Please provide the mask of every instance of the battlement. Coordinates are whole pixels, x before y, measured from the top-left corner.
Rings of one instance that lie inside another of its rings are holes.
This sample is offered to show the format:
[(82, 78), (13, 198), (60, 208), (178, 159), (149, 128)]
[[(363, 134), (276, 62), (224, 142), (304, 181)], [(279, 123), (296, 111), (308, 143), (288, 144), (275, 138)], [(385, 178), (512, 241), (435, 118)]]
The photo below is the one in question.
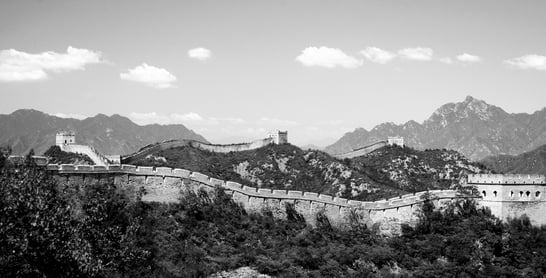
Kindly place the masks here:
[(504, 184), (515, 185), (546, 185), (546, 176), (542, 175), (513, 174), (477, 174), (473, 175), (469, 175), (467, 179), (467, 184), (471, 184), (473, 185), (478, 184), (485, 185), (489, 184), (494, 185)]
[[(138, 176), (187, 179), (204, 185), (210, 187), (222, 187), (227, 190), (241, 194), (250, 198), (285, 200), (293, 200), (306, 201), (339, 207), (360, 209), (367, 210), (383, 210), (415, 205), (423, 201), (422, 197), (426, 192), (420, 192), (413, 194), (409, 194), (381, 201), (371, 202), (365, 202), (350, 200), (312, 192), (308, 192), (285, 190), (277, 190), (244, 186), (239, 183), (212, 178), (199, 172), (193, 172), (183, 169), (163, 167), (155, 167), (127, 165), (117, 165), (97, 166), (64, 164), (60, 165), (54, 164), (50, 164), (45, 167), (49, 171), (54, 171), (60, 174), (92, 174), (119, 173)], [(452, 199), (460, 197), (473, 197), (471, 196), (463, 196), (453, 190), (437, 190), (428, 192), (435, 199)]]

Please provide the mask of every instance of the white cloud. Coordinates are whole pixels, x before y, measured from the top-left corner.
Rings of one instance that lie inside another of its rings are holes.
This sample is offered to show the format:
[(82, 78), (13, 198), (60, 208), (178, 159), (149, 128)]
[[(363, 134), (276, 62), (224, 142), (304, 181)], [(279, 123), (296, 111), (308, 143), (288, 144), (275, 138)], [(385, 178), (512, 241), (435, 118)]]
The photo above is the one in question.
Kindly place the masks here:
[(456, 59), (462, 62), (471, 63), (481, 62), (482, 60), (482, 58), (478, 56), (473, 55), (466, 53), (464, 53), (457, 56), (456, 55)]
[(32, 54), (12, 49), (0, 50), (0, 81), (8, 82), (13, 81), (33, 81), (46, 79), (48, 76), (48, 72), (53, 72), (57, 73), (66, 72), (77, 70), (84, 70), (87, 64), (94, 64), (103, 62), (101, 53), (90, 50), (75, 48), (70, 45), (65, 53), (58, 53), (51, 51), (44, 52), (36, 54)]
[(143, 63), (142, 65), (138, 66), (133, 69), (129, 69), (127, 73), (120, 73), (120, 79), (131, 81), (143, 83), (149, 86), (160, 89), (170, 88), (174, 87), (173, 83), (178, 79), (165, 69), (156, 67)]
[(330, 48), (322, 46), (318, 48), (316, 47), (308, 47), (302, 51), (302, 53), (294, 59), (301, 63), (305, 66), (317, 66), (329, 68), (341, 67), (346, 68), (355, 68), (362, 65), (362, 61), (355, 58), (346, 54), (342, 50), (335, 48)]
[(212, 54), (210, 50), (205, 48), (200, 48), (202, 47), (198, 48), (190, 49), (188, 52), (188, 57), (199, 60), (204, 61), (210, 59)]
[(407, 48), (399, 50), (398, 53), (401, 57), (411, 60), (424, 61), (430, 61), (432, 58), (433, 54), (433, 50), (429, 48), (417, 47), (415, 48)]
[(132, 112), (129, 116), (132, 120), (138, 124), (142, 125), (158, 123), (156, 124), (170, 124), (172, 123), (170, 118), (169, 117), (165, 115), (161, 115), (155, 112), (141, 113), (136, 112)]
[(385, 64), (393, 60), (396, 56), (396, 54), (376, 47), (368, 47), (361, 51), (360, 50), (360, 54), (361, 54), (368, 60), (374, 63), (383, 64)]
[(184, 122), (195, 121), (203, 121), (204, 119), (203, 117), (196, 113), (192, 112), (185, 114), (171, 114), (171, 118), (176, 121)]
[(525, 55), (520, 57), (514, 58), (507, 60), (503, 61), (507, 64), (517, 67), (521, 69), (527, 69), (546, 70), (546, 56), (544, 56), (533, 54), (528, 54), (530, 55)]
[(51, 115), (61, 118), (70, 118), (77, 119), (81, 120), (86, 118), (88, 117), (80, 114), (74, 114), (68, 113), (70, 114), (60, 113), (56, 113)]

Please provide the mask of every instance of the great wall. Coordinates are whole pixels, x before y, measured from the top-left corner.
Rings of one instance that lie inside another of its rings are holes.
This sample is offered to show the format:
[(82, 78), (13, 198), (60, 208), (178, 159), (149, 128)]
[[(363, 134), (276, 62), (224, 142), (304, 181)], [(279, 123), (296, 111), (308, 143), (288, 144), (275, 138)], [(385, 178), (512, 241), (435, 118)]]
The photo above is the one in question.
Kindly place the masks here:
[(148, 202), (177, 202), (182, 191), (189, 190), (223, 188), (237, 202), (242, 204), (244, 208), (250, 211), (258, 211), (266, 208), (282, 213), (286, 203), (292, 203), (297, 211), (303, 215), (312, 224), (318, 212), (323, 212), (333, 224), (342, 224), (352, 215), (357, 215), (359, 220), (370, 226), (376, 224), (379, 228), (388, 233), (398, 229), (401, 223), (410, 223), (416, 220), (416, 212), (418, 205), (424, 201), (422, 197), (428, 193), (436, 204), (440, 205), (458, 198), (479, 198), (475, 196), (462, 195), (453, 190), (437, 190), (405, 195), (374, 202), (366, 202), (350, 200), (312, 192), (267, 189), (244, 186), (239, 183), (212, 178), (200, 173), (182, 169), (175, 169), (164, 167), (148, 167), (129, 165), (90, 166), (86, 165), (56, 164), (47, 164), (46, 169), (52, 173), (63, 186), (70, 187), (92, 184), (103, 184), (111, 181), (118, 187), (130, 192), (133, 196), (138, 192), (143, 192), (142, 200)]
[[(477, 199), (479, 204), (490, 209), (493, 214), (503, 220), (527, 215), (533, 225), (546, 225), (546, 177), (541, 175), (493, 175), (489, 174), (469, 175), (465, 185), (477, 188), (478, 195), (462, 194), (454, 190), (437, 190), (413, 193), (373, 202), (356, 201), (312, 192), (307, 192), (249, 187), (230, 181), (225, 181), (187, 170), (162, 167), (148, 167), (123, 164), (95, 165), (48, 164), (48, 158), (35, 156), (35, 162), (49, 171), (58, 179), (61, 185), (68, 187), (76, 187), (87, 184), (102, 184), (110, 182), (134, 196), (139, 192), (143, 193), (142, 200), (149, 202), (177, 202), (182, 191), (189, 190), (222, 188), (247, 210), (254, 211), (269, 209), (282, 215), (286, 203), (292, 203), (296, 210), (312, 224), (317, 213), (322, 212), (335, 224), (341, 224), (356, 216), (358, 220), (370, 226), (376, 225), (383, 233), (397, 233), (402, 223), (412, 223), (417, 220), (418, 205), (423, 202), (425, 194), (440, 207), (458, 198), (468, 198)], [(217, 145), (188, 140), (173, 140), (144, 147), (138, 152), (123, 159), (144, 157), (158, 150), (181, 146), (190, 146), (216, 152), (238, 151), (257, 148), (273, 143), (284, 143), (286, 139), (286, 132), (282, 138), (271, 136), (265, 139), (243, 144)], [(403, 139), (394, 136), (393, 141), (389, 140), (385, 144), (403, 145)], [(361, 149), (353, 150), (352, 154), (360, 154)], [(13, 160), (21, 160), (23, 157), (9, 157)]]

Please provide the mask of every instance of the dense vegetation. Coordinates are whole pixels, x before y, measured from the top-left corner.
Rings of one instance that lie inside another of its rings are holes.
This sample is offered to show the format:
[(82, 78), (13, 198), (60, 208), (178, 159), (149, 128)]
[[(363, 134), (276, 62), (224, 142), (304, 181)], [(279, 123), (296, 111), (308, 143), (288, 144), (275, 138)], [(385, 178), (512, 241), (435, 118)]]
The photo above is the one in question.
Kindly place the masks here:
[(304, 151), (297, 147), (289, 144), (271, 145), (254, 150), (238, 152), (222, 153), (215, 153), (187, 146), (161, 150), (142, 160), (126, 162), (138, 165), (151, 166), (161, 166), (186, 169), (203, 173), (220, 179), (229, 180), (252, 186), (264, 188), (284, 189), (323, 193), (358, 200), (373, 200), (400, 195), (408, 192), (376, 182), (368, 176), (348, 166), (346, 161), (340, 161), (323, 152), (314, 150)]
[(386, 146), (364, 156), (354, 158), (350, 161), (353, 168), (357, 169), (380, 183), (411, 192), (416, 192), (428, 190), (452, 188), (460, 184), (460, 180), (466, 177), (468, 174), (488, 172), (488, 170), (480, 163), (471, 162), (457, 151), (442, 149), (429, 149), (422, 151), (407, 147), (391, 146)]
[(50, 147), (44, 154), (44, 156), (48, 157), (50, 164), (69, 164), (90, 165), (94, 165), (94, 163), (88, 155), (82, 154), (62, 151), (60, 147), (55, 145)]
[(514, 156), (508, 155), (491, 156), (484, 159), (481, 162), (494, 172), (506, 174), (510, 173), (517, 174), (539, 174), (546, 175), (546, 145), (543, 145), (529, 152)]
[(540, 277), (546, 275), (546, 228), (533, 227), (526, 218), (516, 219), (504, 224), (470, 200), (461, 200), (440, 211), (435, 209), (432, 202), (425, 201), (415, 227), (404, 226), (401, 235), (388, 238), (376, 234), (375, 230), (352, 221), (345, 227), (333, 227), (323, 215), (318, 214), (316, 227), (309, 227), (292, 207), (286, 207), (286, 219), (274, 218), (271, 212), (248, 213), (220, 190), (213, 192), (186, 193), (177, 204), (144, 203), (137, 200), (128, 200), (120, 189), (110, 185), (62, 188), (44, 171), (33, 166), (28, 162), (26, 166), (1, 169), (0, 183), (0, 277), (205, 277), (219, 271), (249, 266), (262, 273), (282, 277)]
[(127, 162), (147, 166), (162, 166), (188, 169), (226, 180), (230, 180), (257, 187), (277, 189), (281, 188), (322, 193), (358, 200), (373, 200), (432, 189), (442, 189), (453, 188), (470, 173), (488, 172), (482, 164), (471, 162), (459, 153), (451, 150), (429, 150), (421, 151), (406, 147), (388, 146), (379, 149), (365, 156), (342, 160), (338, 160), (323, 152), (315, 150), (304, 151), (293, 145), (284, 144), (282, 145), (271, 145), (251, 151), (224, 153), (214, 153), (187, 146), (162, 150), (140, 160)]

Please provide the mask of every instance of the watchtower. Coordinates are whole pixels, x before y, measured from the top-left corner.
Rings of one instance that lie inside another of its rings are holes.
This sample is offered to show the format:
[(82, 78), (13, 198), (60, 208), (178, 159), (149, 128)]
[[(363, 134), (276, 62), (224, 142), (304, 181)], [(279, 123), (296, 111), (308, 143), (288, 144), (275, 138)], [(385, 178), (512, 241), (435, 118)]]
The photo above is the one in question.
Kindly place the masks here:
[(59, 146), (68, 145), (72, 145), (76, 144), (75, 135), (75, 133), (70, 131), (61, 131), (56, 134), (56, 145)]
[(273, 143), (277, 144), (281, 144), (288, 143), (287, 131), (282, 131), (278, 130), (277, 132), (271, 132), (268, 134), (268, 138), (272, 138), (273, 139)]
[(397, 146), (404, 147), (404, 138), (402, 137), (398, 137), (398, 136), (396, 137), (388, 137), (387, 140), (387, 144), (390, 146), (396, 145)]

